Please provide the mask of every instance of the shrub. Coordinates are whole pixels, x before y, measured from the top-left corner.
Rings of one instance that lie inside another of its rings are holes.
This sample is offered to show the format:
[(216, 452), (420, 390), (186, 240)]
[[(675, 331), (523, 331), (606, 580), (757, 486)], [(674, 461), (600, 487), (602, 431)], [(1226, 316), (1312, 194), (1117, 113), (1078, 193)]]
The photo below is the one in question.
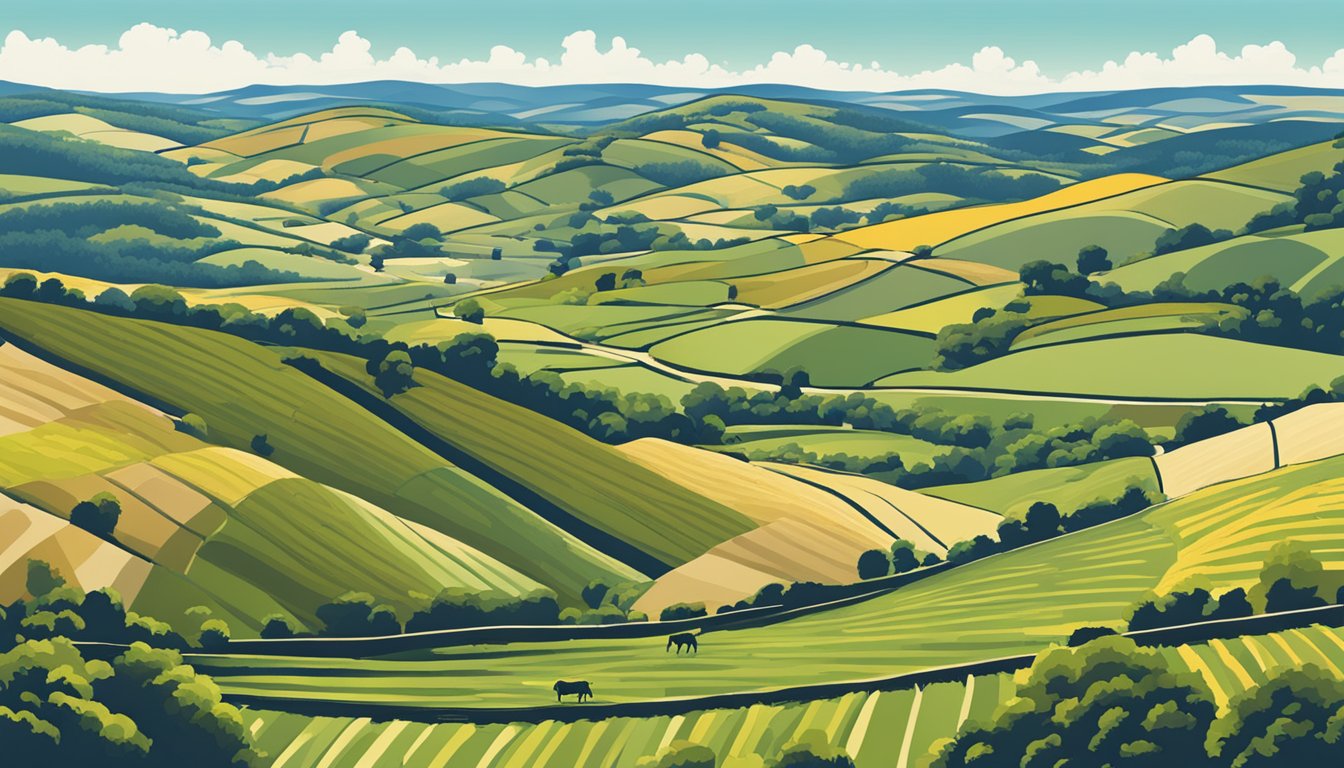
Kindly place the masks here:
[(259, 633), (260, 637), (270, 639), (290, 638), (296, 636), (296, 628), (292, 619), (284, 614), (271, 614), (264, 619), (262, 628)]
[(448, 200), (455, 202), (478, 196), (492, 194), (504, 191), (507, 187), (502, 181), (488, 177), (478, 177), (444, 186), (439, 190), (439, 194)]
[(397, 634), (402, 629), (391, 606), (377, 603), (369, 593), (349, 592), (328, 603), (318, 606), (316, 616), (322, 624), (322, 635), (352, 637)]
[(775, 768), (854, 768), (854, 761), (844, 749), (831, 745), (823, 730), (809, 730), (801, 735), (798, 739), (785, 745), (780, 754), (771, 764)]
[(1083, 275), (1089, 275), (1099, 272), (1110, 270), (1112, 266), (1107, 250), (1097, 245), (1088, 245), (1079, 250), (1077, 261), (1078, 272)]
[(78, 503), (70, 512), (70, 522), (75, 525), (99, 537), (111, 540), (114, 538), (114, 530), (121, 514), (121, 506), (119, 501), (112, 493), (100, 492), (89, 499)]
[(457, 317), (467, 322), (481, 324), (485, 316), (484, 309), (477, 300), (468, 298), (456, 303), (453, 308), (453, 314)]
[(374, 368), (374, 383), (386, 399), (406, 391), (415, 385), (413, 376), (414, 368), (410, 355), (404, 350), (396, 349), (389, 352)]
[(1103, 637), (1076, 648), (1056, 648), (1039, 654), (1018, 689), (1014, 705), (1000, 708), (991, 724), (965, 726), (952, 741), (945, 743), (932, 761), (933, 768), (968, 768), (972, 766), (1054, 766), (1073, 763), (1078, 756), (1087, 756), (1082, 765), (1205, 765), (1204, 739), (1217, 708), (1202, 678), (1192, 673), (1173, 673), (1159, 651), (1140, 648), (1124, 637)]
[(197, 414), (189, 412), (185, 414), (177, 421), (175, 425), (178, 430), (191, 435), (200, 439), (206, 439), (208, 436), (208, 425), (204, 418)]
[(682, 740), (675, 740), (655, 757), (642, 758), (636, 764), (636, 768), (716, 768), (717, 758), (713, 750), (706, 746)]
[(1344, 750), (1344, 682), (1315, 666), (1310, 664), (1298, 669), (1280, 669), (1266, 682), (1236, 696), (1228, 704), (1228, 713), (1210, 728), (1207, 739), (1209, 753), (1221, 764), (1245, 768), (1274, 768), (1278, 766), (1310, 766), (1336, 764)]
[(333, 240), (330, 245), (335, 249), (349, 253), (356, 254), (361, 254), (371, 241), (370, 237), (362, 233), (354, 233)]
[(864, 551), (858, 559), (857, 566), (858, 577), (862, 580), (867, 580), (886, 576), (891, 573), (892, 564), (886, 551), (878, 549)]
[(257, 434), (251, 439), (250, 446), (252, 451), (262, 457), (268, 457), (272, 455), (274, 451), (274, 447), (269, 444), (268, 434)]
[(708, 614), (704, 603), (678, 603), (665, 607), (660, 613), (660, 621), (669, 621), (707, 616)]

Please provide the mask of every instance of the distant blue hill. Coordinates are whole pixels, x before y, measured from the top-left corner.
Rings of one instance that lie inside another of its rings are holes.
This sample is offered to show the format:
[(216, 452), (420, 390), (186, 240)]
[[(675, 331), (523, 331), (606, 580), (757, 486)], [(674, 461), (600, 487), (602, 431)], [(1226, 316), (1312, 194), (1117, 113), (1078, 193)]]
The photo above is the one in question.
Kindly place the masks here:
[[(181, 107), (212, 116), (269, 121), (339, 106), (372, 103), (419, 113), (441, 121), (468, 124), (546, 124), (556, 126), (592, 127), (675, 106), (707, 96), (724, 93), (897, 112), (908, 121), (969, 138), (989, 139), (1030, 131), (1044, 123), (1086, 123), (1126, 112), (1142, 116), (1134, 125), (1154, 124), (1180, 116), (1182, 131), (1198, 128), (1201, 123), (1255, 125), (1278, 121), (1344, 122), (1344, 90), (1267, 85), (1160, 88), (1120, 91), (997, 96), (931, 89), (887, 93), (828, 91), (782, 84), (747, 85), (728, 89), (683, 88), (640, 84), (592, 84), (533, 87), (499, 83), (433, 84), (398, 81), (375, 81), (332, 85), (258, 85), (207, 94), (125, 93), (104, 95), (123, 100)], [(42, 90), (0, 80), (0, 97)], [(1302, 97), (1331, 97), (1312, 104)]]

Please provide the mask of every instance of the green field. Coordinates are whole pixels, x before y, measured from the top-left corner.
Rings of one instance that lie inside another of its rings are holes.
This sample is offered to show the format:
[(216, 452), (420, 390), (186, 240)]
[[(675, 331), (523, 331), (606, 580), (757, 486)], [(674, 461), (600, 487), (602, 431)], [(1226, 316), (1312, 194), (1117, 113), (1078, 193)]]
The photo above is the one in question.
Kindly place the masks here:
[[(1339, 375), (1344, 357), (1187, 333), (1135, 336), (1076, 342), (1016, 352), (967, 369), (951, 372), (908, 372), (880, 379), (877, 386), (919, 388), (929, 387), (1155, 399), (1269, 399), (1293, 397), (1312, 384), (1331, 381)], [(1154, 360), (1153, 368), (1134, 364), (1136, 360)]]
[[(508, 646), (505, 665), (497, 662), (499, 650), (488, 646), (450, 649), (422, 660), (367, 661), (355, 672), (335, 661), (252, 657), (197, 659), (227, 691), (285, 698), (397, 702), (410, 706), (469, 701), (488, 706), (537, 704), (561, 670), (601, 685), (603, 701), (623, 701), (749, 690), (827, 680), (860, 679), (944, 665), (1032, 652), (1067, 637), (1078, 625), (1118, 625), (1131, 605), (1151, 589), (1167, 590), (1198, 574), (1214, 589), (1253, 584), (1264, 558), (1286, 524), (1293, 525), (1293, 538), (1305, 542), (1336, 540), (1344, 523), (1339, 458), (1285, 469), (1207, 489), (1128, 518), (971, 563), (863, 603), (805, 616), (769, 627), (709, 633), (701, 640), (701, 653), (692, 659), (667, 657), (657, 639), (556, 644), (526, 643)], [(1344, 570), (1344, 552), (1320, 549), (1316, 553), (1334, 571)], [(821, 643), (829, 650), (820, 660), (814, 650)]]
[(852, 694), (841, 698), (777, 705), (758, 705), (738, 710), (706, 710), (670, 717), (605, 719), (597, 721), (522, 723), (503, 725), (434, 724), (400, 721), (381, 723), (349, 718), (311, 718), (263, 710), (248, 712), (248, 724), (277, 767), (301, 765), (378, 768), (407, 765), (441, 765), (446, 760), (482, 768), (568, 768), (585, 764), (633, 768), (641, 758), (657, 754), (664, 745), (678, 739), (713, 748), (723, 768), (760, 767), (762, 758), (770, 759), (787, 743), (812, 730), (822, 731), (829, 742), (846, 747), (860, 768), (886, 766), (902, 755), (914, 765), (938, 739), (953, 735), (961, 721), (981, 722), (1015, 691), (1011, 674), (969, 678), (967, 683), (937, 683), (924, 689)]
[[(755, 526), (740, 514), (678, 486), (627, 458), (616, 448), (600, 443), (554, 420), (493, 397), (435, 373), (420, 370), (416, 375), (417, 386), (391, 399), (391, 404), (458, 450), (468, 454), (574, 516), (604, 530), (669, 565), (678, 565)], [(377, 396), (362, 360), (329, 353), (312, 353), (325, 367)]]
[(1133, 457), (1071, 467), (1048, 468), (1017, 473), (979, 482), (928, 488), (923, 493), (994, 511), (1004, 515), (1022, 515), (1036, 501), (1050, 502), (1066, 514), (1092, 501), (1118, 498), (1130, 484), (1155, 492), (1159, 490), (1153, 462), (1145, 457)]
[(507, 563), (516, 563), (522, 572), (570, 596), (596, 576), (618, 578), (629, 575), (605, 558), (546, 522), (505, 495), (450, 464), (328, 388), (283, 364), (278, 354), (229, 335), (140, 320), (114, 318), (63, 307), (0, 299), (0, 327), (66, 360), (186, 412), (195, 412), (206, 419), (214, 440), (247, 451), (254, 435), (265, 434), (274, 450), (272, 460), (300, 474), (350, 492), (406, 518), (434, 528)]

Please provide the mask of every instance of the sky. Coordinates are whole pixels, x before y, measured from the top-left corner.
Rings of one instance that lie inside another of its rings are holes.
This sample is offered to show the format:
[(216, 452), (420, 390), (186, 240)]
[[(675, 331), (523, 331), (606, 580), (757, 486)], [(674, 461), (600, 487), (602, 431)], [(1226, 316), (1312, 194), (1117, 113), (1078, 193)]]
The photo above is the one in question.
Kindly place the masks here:
[(202, 93), (255, 83), (320, 84), (387, 78), (437, 82), (499, 81), (535, 85), (570, 82), (645, 82), (676, 86), (726, 87), (747, 82), (780, 82), (842, 90), (896, 90), (937, 86), (996, 94), (1220, 83), (1274, 83), (1344, 87), (1344, 2), (1329, 0), (928, 0), (369, 0), (117, 0), (51, 0), (23, 3), (9, 0), (0, 19), (0, 80), (86, 90)]

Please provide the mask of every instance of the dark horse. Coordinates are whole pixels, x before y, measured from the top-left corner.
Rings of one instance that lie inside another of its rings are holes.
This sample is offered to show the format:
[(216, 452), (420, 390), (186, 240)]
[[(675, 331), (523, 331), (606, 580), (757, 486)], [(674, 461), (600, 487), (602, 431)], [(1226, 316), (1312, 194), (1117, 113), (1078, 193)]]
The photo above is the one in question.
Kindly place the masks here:
[(586, 681), (562, 681), (555, 682), (553, 689), (556, 693), (558, 702), (562, 700), (562, 696), (566, 695), (577, 694), (580, 704), (584, 701), (585, 697), (592, 698), (593, 695), (590, 683)]
[(676, 646), (678, 655), (684, 647), (688, 648), (688, 652), (693, 651), (698, 654), (698, 642), (695, 634), (688, 632), (671, 635), (668, 639), (667, 645), (665, 650), (670, 650), (675, 643)]

